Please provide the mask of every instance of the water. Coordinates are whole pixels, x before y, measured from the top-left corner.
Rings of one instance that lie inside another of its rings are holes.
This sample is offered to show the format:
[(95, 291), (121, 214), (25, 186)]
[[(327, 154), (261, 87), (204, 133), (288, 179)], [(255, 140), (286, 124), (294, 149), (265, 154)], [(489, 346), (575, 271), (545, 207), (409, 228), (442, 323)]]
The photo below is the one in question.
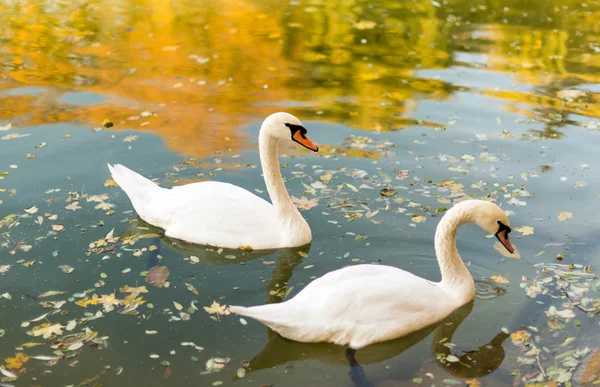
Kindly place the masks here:
[[(463, 195), (493, 198), (509, 212), (512, 228), (531, 226), (535, 233), (514, 231), (511, 236), (522, 257), (514, 260), (498, 254), (477, 226), (465, 226), (458, 234), (458, 247), (474, 278), (507, 277), (506, 294), (465, 306), (441, 325), (356, 353), (368, 379), (378, 387), (409, 385), (412, 378), (424, 378), (426, 384), (441, 385), (476, 378), (487, 385), (511, 385), (511, 371), (536, 372), (537, 368), (516, 363), (522, 354), (501, 329), (515, 331), (525, 325), (538, 327), (551, 351), (540, 360), (548, 367), (561, 350), (554, 348), (568, 337), (576, 337), (570, 348), (580, 348), (599, 334), (598, 322), (578, 312), (579, 327), (571, 319), (563, 329), (549, 331), (544, 311), (560, 302), (545, 297), (543, 306), (526, 296), (520, 277), (534, 278), (537, 264), (565, 254), (562, 262), (598, 266), (596, 207), (600, 183), (594, 177), (597, 163), (598, 133), (598, 2), (546, 2), (333, 2), (301, 1), (285, 3), (249, 1), (235, 3), (148, 1), (61, 2), (1, 2), (0, 113), (0, 131), (0, 189), (0, 217), (19, 215), (1, 228), (0, 265), (14, 265), (0, 279), (0, 294), (9, 293), (13, 299), (0, 298), (0, 357), (52, 355), (51, 342), (25, 333), (45, 321), (64, 324), (76, 319), (75, 333), (86, 327), (101, 336), (100, 348), (83, 346), (72, 359), (61, 359), (53, 367), (31, 358), (14, 385), (195, 385), (353, 386), (342, 347), (287, 342), (256, 322), (229, 315), (214, 319), (202, 309), (218, 299), (222, 304), (255, 305), (293, 296), (314, 278), (349, 264), (382, 262), (433, 280), (440, 279), (432, 244), (439, 208), (451, 206), (450, 200)], [(265, 253), (236, 251), (219, 253), (161, 238), (152, 229), (138, 221), (126, 196), (119, 188), (104, 185), (109, 176), (105, 163), (122, 163), (167, 186), (212, 179), (239, 185), (266, 198), (256, 147), (257, 131), (264, 116), (281, 109), (299, 116), (321, 149), (317, 155), (288, 145), (281, 149), (287, 188), (296, 197), (318, 198), (318, 206), (303, 212), (313, 231), (313, 243), (305, 248)], [(101, 306), (77, 306), (72, 295), (92, 288), (91, 294), (125, 296), (118, 289), (146, 285), (138, 315), (120, 314), (121, 306), (84, 325), (80, 319), (94, 316)], [(143, 236), (132, 244), (113, 243), (114, 250), (90, 252), (89, 244), (105, 237), (114, 228), (114, 236)], [(43, 308), (35, 297), (51, 289), (67, 292), (42, 300), (69, 301), (56, 313), (22, 327), (23, 323), (54, 310)], [(152, 288), (142, 274), (158, 264), (169, 267), (169, 288)], [(231, 359), (222, 371), (204, 375), (206, 361), (214, 357)], [(451, 352), (459, 357), (466, 351), (480, 349), (457, 363), (445, 363), (435, 355), (448, 355), (450, 341), (458, 346)], [(187, 311), (195, 299), (190, 321), (172, 321), (180, 315), (174, 300)], [(380, 197), (382, 187), (398, 191), (392, 198)], [(571, 212), (571, 219), (558, 221), (559, 212)], [(58, 267), (65, 264), (75, 270), (67, 274)], [(21, 347), (26, 342), (42, 343), (34, 347)], [(237, 379), (245, 360), (245, 377)], [(90, 195), (108, 195), (89, 202)], [(103, 128), (104, 118), (115, 126)], [(193, 342), (200, 350), (180, 343)]]

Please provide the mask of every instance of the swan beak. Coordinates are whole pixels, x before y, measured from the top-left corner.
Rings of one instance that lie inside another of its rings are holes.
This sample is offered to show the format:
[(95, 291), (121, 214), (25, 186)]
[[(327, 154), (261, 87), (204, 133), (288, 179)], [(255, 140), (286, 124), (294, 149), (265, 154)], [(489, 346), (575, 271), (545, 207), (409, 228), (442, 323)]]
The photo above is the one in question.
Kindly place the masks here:
[(293, 134), (292, 138), (293, 140), (294, 141), (311, 150), (315, 152), (318, 152), (318, 146), (313, 143), (306, 135), (302, 134), (302, 130), (298, 130)]
[(499, 240), (501, 244), (505, 247), (510, 254), (513, 254), (515, 250), (514, 247), (510, 241), (508, 236), (508, 232), (506, 230), (502, 230), (496, 234), (497, 239)]

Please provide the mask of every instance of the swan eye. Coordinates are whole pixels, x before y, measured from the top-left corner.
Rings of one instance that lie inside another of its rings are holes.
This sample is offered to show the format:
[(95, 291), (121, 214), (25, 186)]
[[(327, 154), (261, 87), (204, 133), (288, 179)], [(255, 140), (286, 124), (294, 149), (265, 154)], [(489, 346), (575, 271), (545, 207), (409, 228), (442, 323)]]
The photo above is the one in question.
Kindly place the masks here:
[(291, 134), (292, 138), (297, 132), (300, 132), (301, 137), (304, 139), (306, 139), (307, 129), (300, 125), (291, 124), (289, 123), (285, 123), (285, 127), (286, 126), (291, 130)]

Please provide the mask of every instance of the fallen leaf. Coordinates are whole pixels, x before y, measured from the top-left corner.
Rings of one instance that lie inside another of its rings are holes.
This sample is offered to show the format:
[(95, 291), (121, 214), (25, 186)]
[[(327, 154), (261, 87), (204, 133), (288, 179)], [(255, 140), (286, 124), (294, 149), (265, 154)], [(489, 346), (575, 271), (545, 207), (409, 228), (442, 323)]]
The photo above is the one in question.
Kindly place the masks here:
[(4, 274), (8, 272), (12, 266), (10, 265), (0, 265), (0, 274)]
[(476, 379), (471, 379), (473, 380), (468, 380), (465, 382), (468, 386), (475, 387), (479, 387), (481, 385), (479, 381)]
[(214, 300), (210, 307), (204, 307), (204, 310), (210, 314), (226, 315), (230, 314), (230, 312), (226, 305), (221, 306), (219, 302)]
[(125, 285), (124, 287), (119, 289), (120, 292), (125, 293), (139, 294), (142, 293), (148, 293), (148, 291), (145, 286), (142, 286), (134, 288), (130, 288), (129, 286)]
[(128, 135), (130, 136), (126, 136), (123, 140), (123, 142), (132, 142), (140, 138), (136, 135)]
[(19, 369), (23, 367), (24, 363), (26, 363), (29, 359), (29, 357), (25, 354), (21, 353), (17, 353), (15, 357), (13, 358), (9, 357), (4, 359), (6, 364), (6, 368), (9, 369)]
[(173, 300), (174, 307), (175, 305), (176, 310), (181, 311), (183, 308), (184, 307), (180, 304), (174, 301)]
[(31, 214), (35, 214), (38, 210), (38, 209), (35, 205), (29, 208), (24, 210), (26, 213)]
[(532, 235), (534, 234), (534, 228), (529, 226), (521, 226), (519, 227), (515, 227), (515, 231), (521, 232), (523, 236)]
[(307, 198), (303, 196), (299, 199), (299, 198), (292, 196), (292, 200), (296, 207), (303, 210), (308, 210), (318, 205), (318, 199), (316, 198), (307, 199)]
[(104, 186), (109, 187), (118, 187), (118, 184), (112, 179), (108, 179), (104, 182)]
[(64, 226), (62, 225), (58, 225), (54, 224), (56, 225), (52, 225), (52, 230), (55, 231), (60, 231), (64, 230)]
[(570, 212), (560, 212), (557, 217), (559, 221), (563, 221), (572, 218), (572, 213)]
[(192, 285), (188, 283), (185, 283), (185, 285), (188, 290), (196, 295), (200, 294), (199, 293), (197, 289)]
[(489, 278), (499, 283), (503, 284), (507, 284), (509, 283), (509, 279), (505, 277), (498, 275), (493, 275)]
[(41, 336), (45, 339), (49, 339), (54, 335), (62, 335), (62, 330), (63, 326), (57, 322), (57, 324), (45, 323), (38, 327), (33, 329), (27, 333), (34, 336), (34, 337)]
[(74, 303), (77, 305), (85, 308), (90, 305), (96, 305), (101, 302), (100, 301), (100, 300), (95, 294), (92, 298), (85, 300), (81, 300)]
[(427, 218), (425, 216), (419, 215), (413, 215), (411, 219), (411, 221), (415, 222), (416, 223), (421, 223), (425, 222)]
[(81, 208), (82, 207), (78, 206), (78, 202), (73, 202), (65, 207), (66, 209), (74, 211)]
[(92, 195), (87, 197), (86, 200), (88, 202), (96, 202), (100, 203), (108, 199), (109, 198), (107, 194), (103, 194), (99, 195)]
[(149, 284), (161, 289), (164, 285), (170, 274), (170, 272), (167, 266), (155, 266), (149, 270), (146, 279)]

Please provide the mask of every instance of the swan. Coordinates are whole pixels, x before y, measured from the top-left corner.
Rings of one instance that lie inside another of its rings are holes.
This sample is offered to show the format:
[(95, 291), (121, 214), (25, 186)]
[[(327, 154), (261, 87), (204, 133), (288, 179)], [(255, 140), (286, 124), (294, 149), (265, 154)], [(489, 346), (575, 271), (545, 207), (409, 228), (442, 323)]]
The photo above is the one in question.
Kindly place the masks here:
[[(507, 250), (512, 254), (515, 248), (509, 241), (510, 226), (507, 216), (501, 208), (490, 202), (479, 200), (467, 200), (452, 207), (441, 219), (435, 232), (435, 249), (441, 270), (441, 282), (436, 283), (391, 266), (365, 264), (346, 267), (328, 273), (310, 283), (294, 297), (282, 303), (249, 307), (229, 306), (231, 312), (258, 320), (287, 339), (302, 342), (328, 342), (349, 347), (353, 352), (374, 343), (395, 339), (440, 321), (462, 306), (473, 300), (475, 293), (474, 281), (458, 253), (456, 246), (456, 232), (463, 223), (475, 223), (490, 234), (494, 234)], [(349, 361), (354, 356), (351, 351)]]
[(277, 146), (281, 140), (291, 140), (315, 152), (319, 149), (306, 135), (307, 131), (298, 118), (288, 113), (279, 112), (268, 116), (261, 126), (259, 134), (259, 152), (264, 179), (272, 204), (248, 191), (232, 184), (214, 181), (198, 182), (166, 189), (133, 171), (119, 164), (108, 166), (113, 179), (127, 194), (140, 218), (150, 224), (164, 229), (166, 236), (191, 243), (226, 248), (236, 248), (250, 246), (253, 250), (273, 249), (302, 246), (310, 242), (312, 238), (310, 227), (293, 203), (286, 189), (279, 167)]

